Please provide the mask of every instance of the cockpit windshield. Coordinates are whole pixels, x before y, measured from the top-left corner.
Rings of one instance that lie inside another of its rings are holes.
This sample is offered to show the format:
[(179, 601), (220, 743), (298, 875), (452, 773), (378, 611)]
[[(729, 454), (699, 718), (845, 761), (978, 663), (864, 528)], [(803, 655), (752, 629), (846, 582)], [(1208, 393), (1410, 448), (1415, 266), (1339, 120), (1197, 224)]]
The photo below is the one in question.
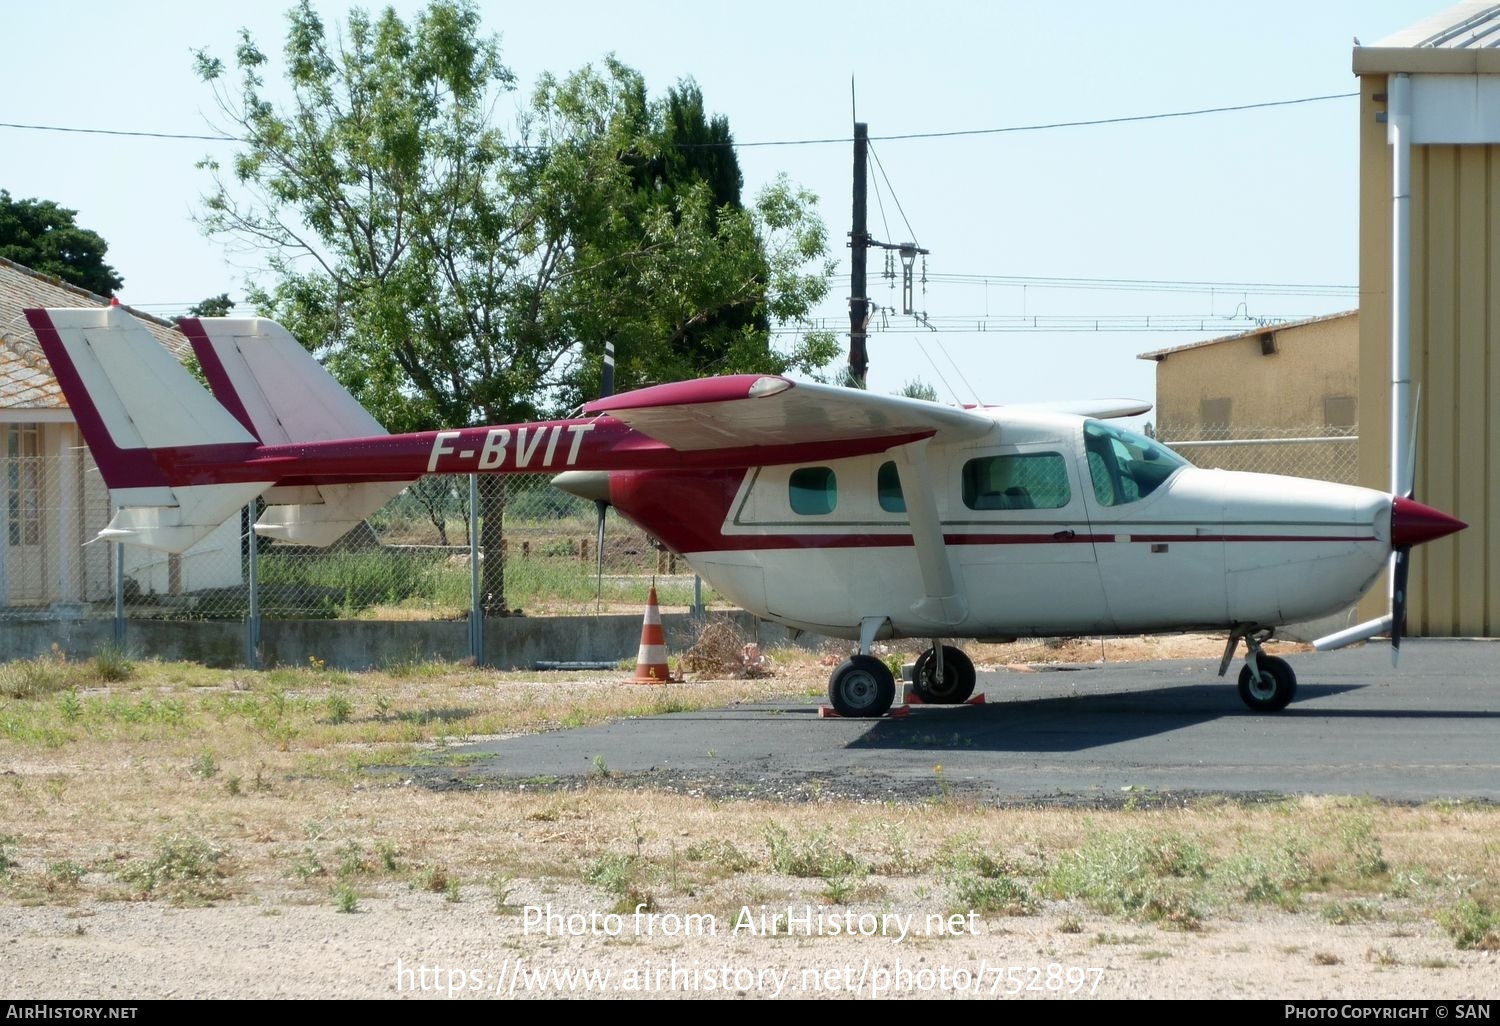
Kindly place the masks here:
[(1095, 420), (1087, 420), (1084, 426), (1085, 448), (1095, 499), (1103, 506), (1116, 506), (1134, 502), (1151, 494), (1179, 468), (1190, 465), (1188, 461), (1156, 441)]

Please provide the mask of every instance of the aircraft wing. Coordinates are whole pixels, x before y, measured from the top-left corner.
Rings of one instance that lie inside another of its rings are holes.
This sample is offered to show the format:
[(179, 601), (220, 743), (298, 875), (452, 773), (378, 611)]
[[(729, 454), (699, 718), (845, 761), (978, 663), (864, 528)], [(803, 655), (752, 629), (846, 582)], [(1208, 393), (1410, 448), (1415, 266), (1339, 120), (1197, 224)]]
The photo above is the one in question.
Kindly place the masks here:
[(1102, 398), (1016, 404), (1007, 404), (1005, 408), (1067, 414), (1102, 419), (1122, 418), (1148, 413), (1152, 408), (1152, 404), (1141, 400), (1125, 398)]
[(948, 441), (977, 438), (996, 429), (994, 420), (981, 414), (904, 397), (882, 395), (850, 388), (795, 382), (782, 377), (765, 375), (735, 375), (654, 386), (595, 401), (584, 406), (585, 413), (606, 413), (677, 451), (692, 451), (753, 446), (778, 446), (873, 439), (909, 440), (913, 435)]

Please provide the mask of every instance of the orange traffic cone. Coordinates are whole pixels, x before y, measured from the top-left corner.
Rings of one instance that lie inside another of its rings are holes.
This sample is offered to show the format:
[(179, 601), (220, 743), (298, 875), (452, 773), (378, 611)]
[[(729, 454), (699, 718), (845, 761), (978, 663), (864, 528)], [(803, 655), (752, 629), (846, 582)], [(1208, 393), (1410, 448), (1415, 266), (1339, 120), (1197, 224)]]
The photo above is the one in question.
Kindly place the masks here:
[(643, 684), (665, 684), (670, 678), (670, 673), (664, 633), (654, 582), (650, 589), (644, 618), (636, 671), (633, 682)]

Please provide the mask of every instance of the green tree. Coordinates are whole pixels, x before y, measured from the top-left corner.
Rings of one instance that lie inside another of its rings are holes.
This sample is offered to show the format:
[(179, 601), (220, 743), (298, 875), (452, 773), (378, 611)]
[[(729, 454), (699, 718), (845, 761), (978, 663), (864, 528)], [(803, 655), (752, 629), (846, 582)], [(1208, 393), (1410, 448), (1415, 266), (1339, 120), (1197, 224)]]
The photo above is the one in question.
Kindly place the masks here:
[(123, 278), (103, 260), (109, 246), (96, 232), (78, 226), (75, 221), (77, 211), (61, 207), (56, 202), (33, 199), (13, 200), (7, 191), (0, 189), (0, 256), (106, 297), (112, 296), (123, 284)]
[(933, 402), (938, 402), (938, 396), (936, 388), (919, 377), (906, 383), (898, 394), (902, 396)]
[(216, 296), (205, 299), (190, 307), (186, 316), (193, 317), (227, 317), (236, 306), (227, 293), (222, 293)]
[[(374, 17), (357, 10), (332, 38), (309, 1), (292, 10), (284, 57), (288, 101), (282, 106), (267, 96), (268, 57), (243, 33), (232, 84), (222, 61), (200, 52), (197, 67), (245, 145), (228, 169), (205, 162), (215, 176), (202, 221), (208, 232), (264, 249), (271, 280), (249, 292), (249, 301), (309, 343), (337, 377), (392, 431), (522, 420), (562, 410), (591, 393), (592, 359), (605, 340), (617, 341), (621, 386), (720, 371), (809, 369), (832, 360), (838, 350), (830, 334), (805, 336), (787, 353), (770, 345), (770, 323), (796, 322), (826, 292), (825, 233), (808, 195), (782, 180), (746, 207), (727, 200), (726, 171), (696, 171), (669, 146), (670, 131), (727, 132), (727, 124), (692, 113), (695, 86), (653, 104), (639, 75), (613, 59), (563, 78), (544, 77), (516, 125), (503, 128), (490, 121), (500, 95), (514, 87), (495, 38), (483, 35), (472, 3), (435, 0), (408, 24), (389, 9)], [(485, 588), (492, 611), (505, 605), (498, 560), (489, 560)], [(498, 552), (499, 504), (485, 501), (482, 542)]]

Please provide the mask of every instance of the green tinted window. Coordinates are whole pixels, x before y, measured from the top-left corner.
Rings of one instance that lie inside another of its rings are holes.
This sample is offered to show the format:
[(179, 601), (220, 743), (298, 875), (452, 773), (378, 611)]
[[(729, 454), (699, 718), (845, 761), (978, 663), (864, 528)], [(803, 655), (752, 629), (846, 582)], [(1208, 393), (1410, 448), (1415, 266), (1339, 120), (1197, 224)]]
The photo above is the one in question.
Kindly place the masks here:
[(878, 471), (877, 486), (879, 505), (885, 512), (900, 513), (907, 511), (897, 467), (894, 461), (887, 461), (881, 465)]
[(968, 461), (963, 467), (962, 482), (963, 501), (969, 509), (979, 510), (1059, 509), (1068, 505), (1071, 499), (1065, 460), (1059, 453), (1028, 453), (985, 457)]
[(837, 500), (837, 489), (836, 476), (831, 468), (823, 467), (797, 468), (789, 477), (789, 499), (792, 510), (801, 515), (826, 515), (834, 510)]
[(1095, 421), (1085, 423), (1085, 446), (1095, 499), (1103, 506), (1124, 505), (1138, 500), (1150, 494), (1178, 469), (1189, 464), (1182, 457), (1153, 440)]

